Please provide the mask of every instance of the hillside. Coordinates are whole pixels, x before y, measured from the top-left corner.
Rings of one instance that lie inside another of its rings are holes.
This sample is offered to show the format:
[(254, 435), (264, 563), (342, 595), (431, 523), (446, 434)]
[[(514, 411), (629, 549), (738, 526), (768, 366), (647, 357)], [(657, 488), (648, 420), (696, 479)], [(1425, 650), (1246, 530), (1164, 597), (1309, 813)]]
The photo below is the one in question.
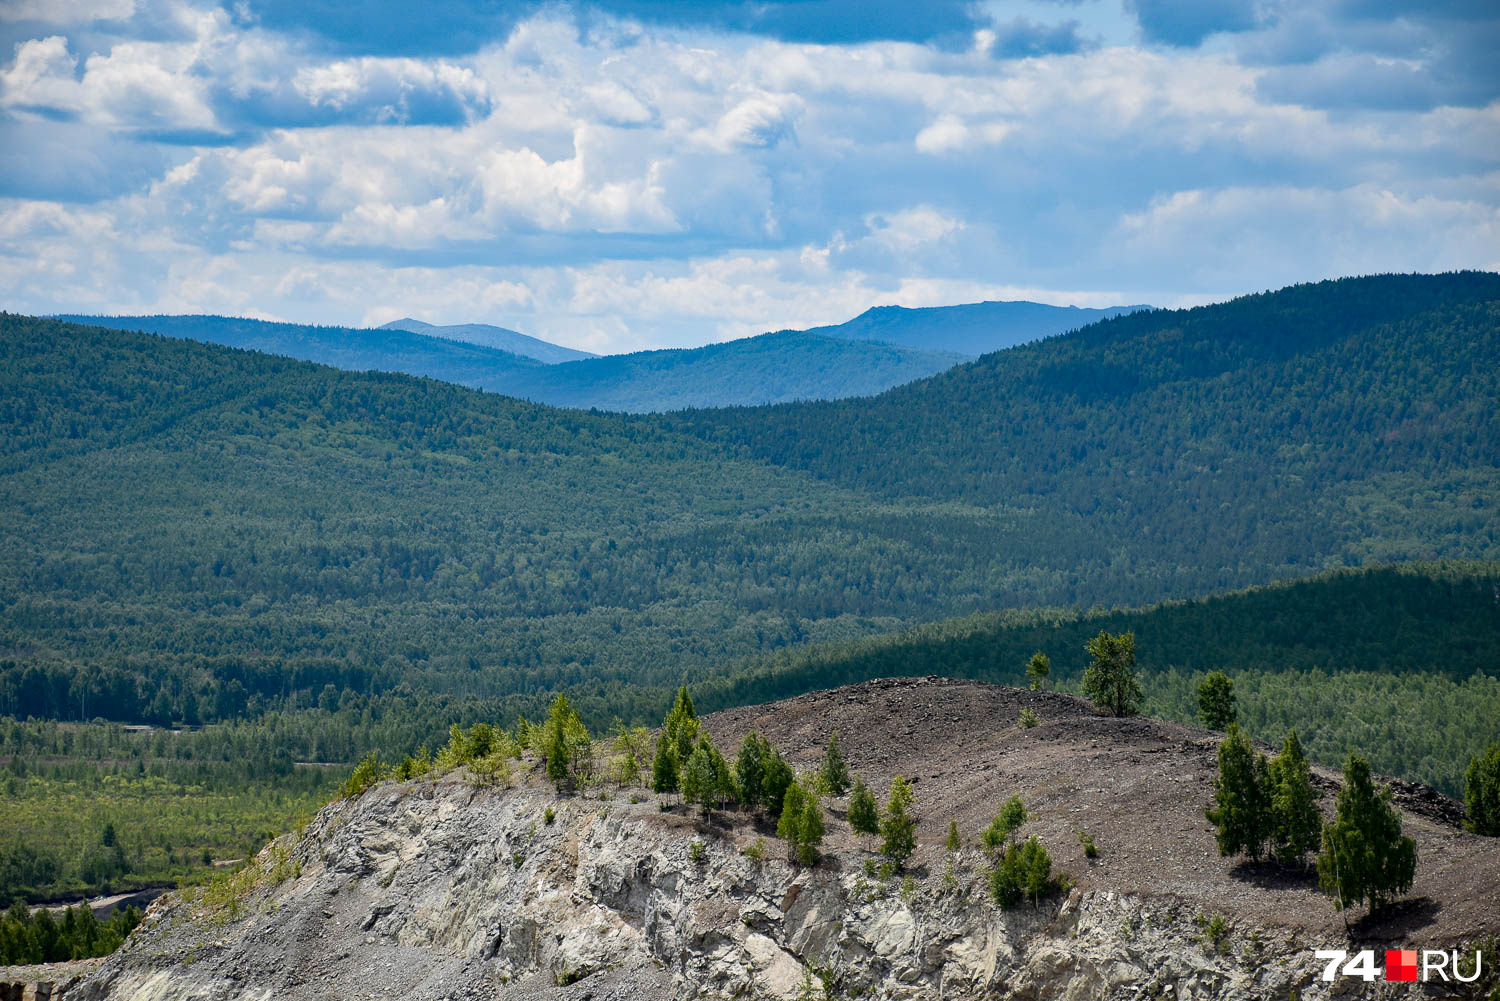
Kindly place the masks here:
[(911, 308), (896, 306), (877, 306), (842, 324), (808, 329), (807, 333), (860, 341), (873, 341), (965, 355), (971, 358), (1069, 331), (1119, 315), (1151, 308), (1143, 305), (1098, 308), (1062, 307), (1026, 301), (988, 301), (976, 303), (937, 307)]
[[(1157, 310), (1110, 319), (1068, 335), (1003, 351), (875, 398), (681, 415), (670, 426), (737, 449), (737, 453), (887, 498), (949, 499), (959, 508), (1045, 510), (1049, 536), (1043, 563), (1065, 550), (1077, 565), (1133, 580), (1142, 590), (1203, 591), (1203, 571), (1158, 558), (1165, 548), (1213, 555), (1218, 589), (1340, 565), (1455, 556), (1491, 556), (1500, 518), (1500, 367), (1500, 274), (1470, 272), (1435, 276), (1380, 276), (1299, 286), (1189, 310)], [(1090, 605), (1098, 599), (1076, 592), (1065, 603)]]
[(439, 338), (474, 343), (501, 350), (549, 364), (595, 357), (591, 353), (561, 346), (509, 329), (488, 324), (474, 323), (447, 325), (434, 325), (408, 317), (381, 325), (380, 330), (402, 330)]
[[(736, 809), (703, 820), (695, 808), (664, 802), (636, 783), (616, 792), (606, 784), (576, 796), (553, 793), (532, 756), (496, 785), (461, 769), (408, 782), (390, 780), (327, 808), (300, 834), (272, 844), (244, 873), (156, 905), (133, 940), (76, 989), (80, 999), (184, 997), (561, 999), (794, 998), (818, 991), (820, 980), (841, 996), (1125, 999), (1168, 996), (1220, 1001), (1250, 997), (1327, 996), (1310, 949), (1348, 938), (1380, 948), (1461, 948), (1500, 929), (1491, 901), (1500, 890), (1500, 843), (1454, 827), (1451, 803), (1419, 787), (1400, 787), (1403, 830), (1417, 840), (1418, 869), (1408, 900), (1347, 930), (1308, 875), (1219, 857), (1201, 811), (1211, 798), (1215, 738), (1203, 731), (1158, 721), (1096, 717), (1074, 698), (934, 679), (886, 680), (706, 717), (705, 730), (730, 750), (748, 729), (758, 728), (800, 768), (815, 763), (833, 727), (842, 734), (850, 767), (880, 789), (898, 772), (914, 778), (917, 850), (906, 872), (885, 875), (844, 821), (843, 801), (830, 801), (820, 862), (795, 868), (766, 823)], [(989, 898), (977, 834), (1009, 795), (1020, 795), (1030, 815), (1020, 834), (1039, 838), (1074, 886), (1039, 901), (1002, 909)], [(1339, 778), (1319, 768), (1313, 776), (1327, 816)], [(1339, 997), (1375, 997), (1382, 987), (1345, 980)], [(968, 843), (950, 856), (942, 846), (950, 819)], [(1078, 831), (1094, 836), (1098, 859), (1084, 858)], [(1015, 724), (1023, 706), (1041, 718), (1032, 730)], [(1213, 917), (1224, 930), (1216, 942), (1204, 930)]]
[(721, 674), (744, 658), (804, 644), (845, 640), (954, 616), (1034, 606), (1141, 606), (1350, 565), (1413, 557), (1496, 558), (1497, 413), (1497, 276), (1457, 275), (1312, 285), (1199, 310), (1131, 315), (994, 356), (871, 400), (634, 417), (561, 411), (402, 376), (348, 373), (210, 345), (11, 316), (0, 317), (0, 694), (52, 718), (89, 718), (103, 706), (127, 722), (200, 722), (396, 691), (495, 699), (578, 686), (629, 689)]
[(1075, 691), (1088, 662), (1084, 643), (1102, 630), (1136, 636), (1147, 713), (1189, 723), (1197, 720), (1195, 684), (1207, 671), (1224, 670), (1235, 682), (1240, 718), (1250, 733), (1268, 741), (1296, 727), (1310, 756), (1332, 766), (1357, 749), (1383, 770), (1433, 784), (1452, 795), (1462, 795), (1462, 773), (1472, 758), (1500, 738), (1500, 563), (1450, 566), (1412, 565), (1330, 573), (1307, 579), (1137, 610), (1014, 611), (947, 621), (885, 636), (782, 652), (705, 681), (696, 688), (698, 705), (712, 708), (749, 704), (849, 683), (923, 670), (995, 683), (1026, 685), (1025, 666), (1034, 650), (1048, 653), (1052, 670), (1047, 686)]
[(146, 332), (277, 355), (353, 371), (399, 372), (484, 389), (501, 384), (508, 374), (537, 367), (542, 363), (525, 353), (478, 344), (440, 334), (398, 328), (362, 329), (272, 322), (225, 316), (186, 315), (176, 316), (63, 316), (58, 319), (115, 329)]
[(965, 360), (960, 354), (875, 343), (862, 343), (798, 332), (787, 332), (740, 339), (698, 348), (649, 351), (595, 358), (515, 374), (505, 384), (505, 393), (551, 405), (641, 413), (870, 395), (948, 369)]

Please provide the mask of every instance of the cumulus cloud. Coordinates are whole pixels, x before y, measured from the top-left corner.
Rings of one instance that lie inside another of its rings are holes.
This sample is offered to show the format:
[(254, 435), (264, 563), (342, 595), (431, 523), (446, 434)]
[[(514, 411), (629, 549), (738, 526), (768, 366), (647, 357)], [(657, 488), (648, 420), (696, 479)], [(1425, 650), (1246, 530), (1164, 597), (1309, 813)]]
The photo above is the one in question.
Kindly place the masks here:
[[(1156, 26), (1145, 45), (1096, 40), (1091, 4), (1070, 5), (1061, 27), (1037, 4), (989, 20), (982, 6), (890, 15), (859, 40), (802, 37), (793, 4), (728, 4), (691, 16), (646, 3), (531, 13), (465, 49), (390, 44), (390, 51), (353, 51), (263, 5), (228, 10), (144, 0), (128, 26), (25, 28), (0, 72), (0, 287), (10, 308), (38, 311), (229, 311), (321, 322), (377, 322), (412, 313), (447, 321), (486, 320), (600, 351), (684, 343), (842, 320), (876, 303), (924, 304), (1016, 296), (1061, 302), (1188, 301), (1347, 271), (1496, 265), (1500, 114), (1479, 56), (1489, 20), (1462, 5), (1390, 21), (1349, 0), (1299, 7), (1214, 8), (1200, 15), (1145, 0), (1132, 9)], [(1476, 43), (1460, 49), (1451, 25), (1461, 20)], [(1308, 27), (1301, 50), (1289, 45), (1294, 20)]]

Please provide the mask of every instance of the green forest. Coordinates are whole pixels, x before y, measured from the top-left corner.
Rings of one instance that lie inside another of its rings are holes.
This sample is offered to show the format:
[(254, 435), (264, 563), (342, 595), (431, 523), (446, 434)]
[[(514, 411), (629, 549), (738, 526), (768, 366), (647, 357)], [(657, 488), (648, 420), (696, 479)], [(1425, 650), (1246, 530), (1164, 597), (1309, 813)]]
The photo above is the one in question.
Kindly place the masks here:
[(1087, 634), (1135, 630), (1148, 713), (1190, 720), (1197, 677), (1220, 668), (1233, 677), (1247, 731), (1266, 741), (1295, 724), (1316, 761), (1359, 747), (1376, 768), (1456, 790), (1469, 754), (1496, 734), (1500, 510), (1500, 275), (1461, 273), (1327, 281), (1186, 311), (1143, 311), (994, 355), (869, 399), (643, 416), (560, 410), (408, 376), (356, 373), (190, 341), (0, 313), (0, 815), (0, 896), (42, 896), (198, 875), (316, 807), (366, 752), (398, 757), (440, 743), (449, 724), (534, 718), (562, 691), (591, 726), (657, 721), (684, 682), (705, 711), (886, 674), (953, 674), (1018, 684), (1034, 649), (1050, 654), (1058, 687), (1077, 686)]

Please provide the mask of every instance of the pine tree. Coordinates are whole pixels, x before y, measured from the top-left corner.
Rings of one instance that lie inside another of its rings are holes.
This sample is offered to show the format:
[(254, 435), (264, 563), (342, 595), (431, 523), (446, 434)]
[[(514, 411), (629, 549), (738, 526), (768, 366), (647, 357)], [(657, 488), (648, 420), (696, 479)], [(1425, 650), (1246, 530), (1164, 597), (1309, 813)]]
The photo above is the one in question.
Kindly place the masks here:
[(776, 819), (780, 817), (787, 790), (793, 784), (795, 776), (790, 766), (778, 751), (768, 745), (768, 754), (762, 758), (761, 773), (761, 804), (771, 818)]
[(788, 842), (788, 857), (802, 865), (812, 865), (818, 860), (818, 850), (825, 832), (825, 824), (819, 798), (806, 790), (796, 781), (787, 787), (777, 828), (777, 834)]
[(570, 758), (568, 742), (568, 727), (574, 714), (566, 695), (559, 694), (551, 705), (545, 731), (545, 767), (547, 776), (560, 791), (569, 785), (573, 777), (570, 767)]
[(712, 793), (714, 781), (713, 765), (706, 741), (698, 744), (681, 768), (680, 779), (682, 793), (685, 802), (701, 804), (706, 814), (712, 806)]
[(1271, 840), (1272, 853), (1280, 863), (1288, 865), (1301, 864), (1305, 856), (1319, 847), (1321, 820), (1311, 782), (1310, 769), (1296, 733), (1294, 729), (1287, 734), (1282, 749), (1271, 762), (1269, 771), (1272, 821)]
[(696, 714), (693, 702), (685, 684), (680, 689), (664, 724), (664, 732), (673, 740), (679, 763), (685, 763), (691, 755), (700, 727)]
[(769, 752), (769, 743), (757, 733), (751, 731), (744, 739), (736, 759), (735, 774), (741, 801), (752, 808), (761, 802), (763, 763)]
[(1322, 851), (1316, 864), (1322, 888), (1334, 898), (1336, 909), (1341, 910), (1367, 900), (1372, 912), (1410, 889), (1414, 879), (1416, 863), (1415, 841), (1401, 834), (1401, 819), (1392, 803), (1389, 789), (1376, 790), (1367, 760), (1350, 753), (1344, 768), (1344, 786), (1337, 798), (1336, 818), (1322, 829)]
[(946, 850), (951, 853), (959, 851), (962, 846), (961, 837), (955, 820), (950, 820), (950, 825), (945, 843)]
[(1465, 772), (1465, 797), (1467, 812), (1466, 828), (1475, 833), (1488, 836), (1500, 836), (1500, 745), (1491, 744), (1482, 755), (1477, 755), (1472, 759)]
[(1025, 822), (1028, 815), (1021, 798), (1017, 795), (1013, 795), (1004, 803), (1000, 812), (993, 819), (991, 823), (981, 835), (981, 841), (987, 854), (994, 858), (1007, 839), (1013, 839), (1014, 834)]
[(679, 791), (679, 776), (674, 742), (664, 730), (658, 738), (657, 748), (652, 767), (652, 790), (659, 794), (669, 794)]
[(824, 786), (833, 797), (841, 796), (849, 790), (850, 784), (849, 770), (838, 746), (838, 732), (835, 728), (830, 737), (820, 770), (820, 777)]
[(912, 812), (913, 796), (910, 783), (902, 775), (897, 775), (892, 782), (890, 793), (880, 828), (882, 839), (882, 852), (899, 867), (903, 867), (915, 850), (917, 845), (915, 833), (916, 819)]
[(1026, 670), (1026, 674), (1030, 680), (1030, 688), (1035, 691), (1044, 689), (1051, 670), (1050, 658), (1043, 651), (1035, 651), (1029, 660)]
[(1219, 772), (1215, 780), (1215, 807), (1205, 810), (1205, 817), (1217, 827), (1216, 838), (1221, 857), (1244, 852), (1259, 861), (1271, 831), (1269, 774), (1265, 758), (1257, 752), (1236, 723), (1231, 723), (1218, 751)]
[(1197, 699), (1200, 718), (1205, 726), (1211, 730), (1224, 731), (1230, 723), (1237, 721), (1236, 698), (1233, 689), (1233, 683), (1223, 671), (1216, 671), (1207, 675), (1197, 687)]
[(1135, 675), (1136, 647), (1133, 632), (1127, 632), (1116, 636), (1103, 631), (1084, 645), (1093, 660), (1085, 672), (1082, 686), (1084, 695), (1114, 716), (1134, 715), (1144, 694)]
[(857, 779), (850, 797), (848, 812), (848, 820), (852, 831), (870, 838), (880, 833), (880, 820), (876, 801), (862, 779)]
[(1052, 877), (1050, 855), (1034, 834), (1021, 844), (1012, 843), (991, 873), (991, 890), (996, 903), (1003, 907), (1010, 907), (1029, 895), (1035, 904), (1057, 887)]

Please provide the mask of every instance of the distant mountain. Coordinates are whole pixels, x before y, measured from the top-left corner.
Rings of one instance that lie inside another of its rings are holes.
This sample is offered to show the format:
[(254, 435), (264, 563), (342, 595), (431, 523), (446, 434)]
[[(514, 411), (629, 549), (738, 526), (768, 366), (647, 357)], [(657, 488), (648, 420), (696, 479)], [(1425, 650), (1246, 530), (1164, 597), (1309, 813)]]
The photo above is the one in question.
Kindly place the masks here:
[(861, 341), (876, 341), (925, 349), (952, 352), (973, 357), (1073, 330), (1095, 322), (1152, 307), (1137, 305), (1098, 308), (1062, 307), (1027, 301), (988, 301), (968, 304), (923, 308), (877, 306), (842, 324), (809, 329), (808, 333)]
[[(593, 356), (484, 324), (437, 326), (406, 319), (375, 329), (311, 326), (218, 316), (67, 316), (58, 319), (117, 329), (135, 330), (268, 353), (355, 371), (401, 372), (561, 407), (643, 412), (832, 399), (869, 395), (946, 370), (966, 360), (964, 355), (792, 332), (765, 335), (698, 348), (646, 351), (623, 355)], [(514, 343), (517, 351), (458, 338), (463, 331), (479, 331), (499, 343)], [(560, 358), (556, 364), (519, 349)]]
[(658, 350), (599, 357), (512, 373), (506, 380), (502, 392), (551, 405), (638, 413), (865, 396), (946, 370), (965, 360), (963, 355), (877, 343), (863, 343), (800, 332), (782, 332), (689, 349)]
[(509, 329), (488, 324), (474, 323), (451, 325), (435, 325), (407, 317), (382, 325), (380, 330), (402, 330), (430, 336), (478, 344), (551, 364), (597, 357), (590, 353), (561, 346)]
[(494, 389), (508, 374), (539, 367), (542, 363), (533, 358), (488, 346), (397, 329), (360, 329), (331, 326), (313, 326), (210, 315), (98, 316), (66, 315), (58, 319), (117, 329), (135, 330), (279, 355), (353, 371), (387, 371), (431, 378), (477, 388)]

